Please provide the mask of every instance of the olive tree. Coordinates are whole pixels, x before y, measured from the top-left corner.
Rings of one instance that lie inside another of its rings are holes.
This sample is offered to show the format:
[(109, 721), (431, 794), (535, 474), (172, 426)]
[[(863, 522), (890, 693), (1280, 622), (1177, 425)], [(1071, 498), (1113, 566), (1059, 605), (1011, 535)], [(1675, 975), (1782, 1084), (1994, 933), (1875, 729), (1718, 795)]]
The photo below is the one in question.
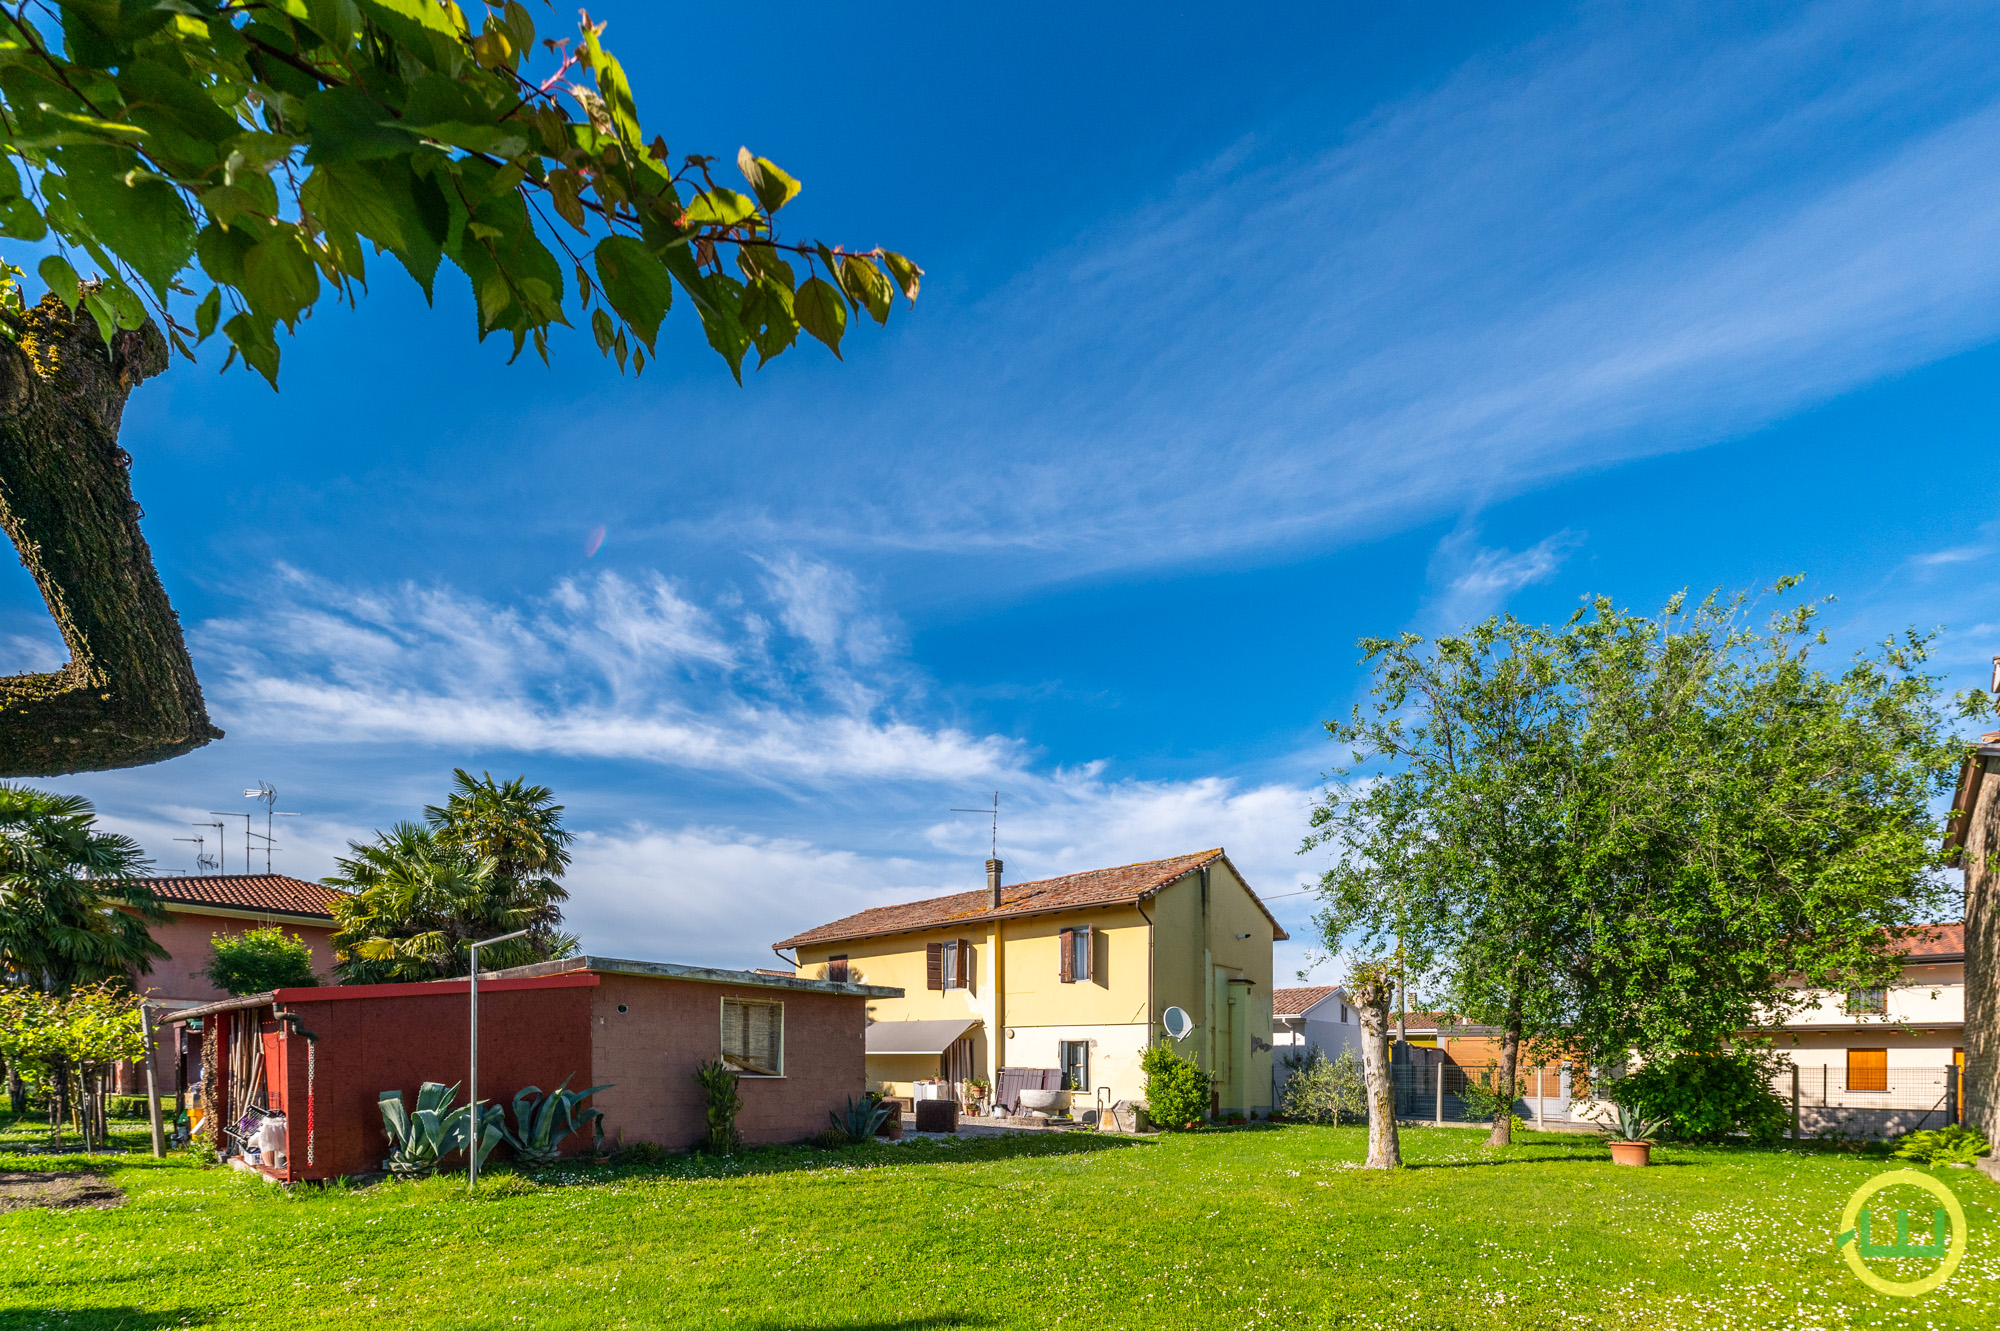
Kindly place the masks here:
[(97, 770), (159, 761), (219, 738), (141, 532), (118, 426), (129, 392), (219, 334), (227, 357), (277, 385), (282, 339), (326, 297), (354, 304), (367, 289), (371, 257), (392, 256), (430, 299), (447, 263), (471, 283), (479, 338), (497, 334), (546, 358), (554, 327), (586, 323), (600, 351), (637, 375), (652, 356), (677, 293), (737, 379), (751, 350), (760, 366), (809, 335), (837, 355), (851, 314), (886, 322), (896, 292), (915, 301), (922, 270), (882, 247), (846, 249), (784, 233), (778, 216), (802, 188), (784, 169), (744, 147), (733, 158), (740, 182), (724, 183), (722, 158), (695, 152), (674, 160), (663, 137), (641, 121), (632, 85), (587, 12), (573, 35), (546, 38), (519, 0), (463, 8), (443, 0), (0, 0), (0, 236), (30, 246), (46, 296), (28, 304), (19, 266), (0, 262), (0, 520), (37, 583), (72, 655), (64, 669), (0, 680), (0, 777)]

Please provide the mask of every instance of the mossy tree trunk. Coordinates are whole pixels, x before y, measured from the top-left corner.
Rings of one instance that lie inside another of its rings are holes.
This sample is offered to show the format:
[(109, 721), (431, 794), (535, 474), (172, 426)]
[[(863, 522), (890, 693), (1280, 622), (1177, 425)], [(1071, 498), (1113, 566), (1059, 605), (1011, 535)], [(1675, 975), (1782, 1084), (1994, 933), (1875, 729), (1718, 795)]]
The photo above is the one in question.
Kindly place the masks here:
[(47, 297), (16, 325), (14, 341), (0, 339), (0, 521), (39, 588), (72, 656), (62, 670), (0, 678), (0, 777), (45, 776), (137, 766), (176, 757), (223, 735), (210, 722), (177, 617), (164, 591), (138, 524), (143, 512), (132, 497), (129, 455), (117, 443), (123, 408), (133, 387), (167, 368), (167, 344), (154, 324), (117, 333), (108, 349), (89, 315)]

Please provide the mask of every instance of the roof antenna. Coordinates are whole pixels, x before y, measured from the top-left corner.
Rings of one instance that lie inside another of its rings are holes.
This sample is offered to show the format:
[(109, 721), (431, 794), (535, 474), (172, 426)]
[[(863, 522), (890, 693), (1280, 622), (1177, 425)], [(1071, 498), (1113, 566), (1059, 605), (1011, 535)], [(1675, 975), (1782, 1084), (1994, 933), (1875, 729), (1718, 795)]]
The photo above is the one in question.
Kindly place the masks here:
[[(244, 874), (251, 873), (249, 860), (250, 852), (249, 840), (253, 834), (250, 830), (251, 814), (237, 811), (211, 811), (206, 812), (222, 818), (244, 817), (246, 821), (245, 846), (245, 861)], [(220, 842), (222, 853), (221, 858), (223, 862), (222, 871), (226, 873), (226, 835)]]
[[(281, 813), (274, 811), (278, 793), (274, 787), (260, 780), (255, 788), (243, 790), (244, 797), (255, 799), (266, 804), (267, 830), (265, 834), (256, 834), (252, 831), (247, 831), (247, 837), (263, 840), (266, 854), (266, 874), (272, 873), (272, 853), (275, 848), (273, 836), (273, 819), (277, 816), (300, 816), (293, 812)], [(248, 870), (248, 848), (246, 844), (246, 873)]]
[(954, 808), (949, 811), (971, 813), (990, 814), (992, 822), (991, 827), (991, 849), (989, 858), (997, 859), (997, 820), (1001, 793), (996, 790), (993, 794), (993, 801), (990, 808)]
[[(205, 835), (198, 834), (192, 837), (172, 838), (177, 841), (193, 843), (196, 848), (196, 873), (201, 874), (217, 868), (219, 863), (216, 857), (208, 856), (205, 852)], [(190, 824), (194, 826), (223, 828), (223, 824)]]

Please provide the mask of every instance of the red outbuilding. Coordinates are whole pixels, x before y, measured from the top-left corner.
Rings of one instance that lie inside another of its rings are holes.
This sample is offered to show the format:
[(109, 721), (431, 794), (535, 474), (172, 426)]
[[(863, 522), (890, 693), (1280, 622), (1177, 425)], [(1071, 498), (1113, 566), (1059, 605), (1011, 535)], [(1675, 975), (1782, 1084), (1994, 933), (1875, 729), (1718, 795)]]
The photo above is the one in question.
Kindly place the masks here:
[[(901, 989), (642, 961), (579, 957), (481, 975), (479, 986), (479, 1098), (503, 1106), (524, 1086), (551, 1092), (566, 1080), (573, 1091), (608, 1083), (589, 1103), (604, 1113), (606, 1139), (688, 1149), (705, 1134), (704, 1096), (693, 1075), (700, 1064), (719, 1057), (740, 1074), (738, 1129), (750, 1144), (803, 1140), (828, 1126), (830, 1114), (866, 1092), (864, 1033), (870, 999), (902, 997)], [(412, 1107), (421, 1082), (459, 1083), (462, 1104), (469, 1072), (469, 982), (459, 981), (285, 989), (205, 1004), (170, 1014), (169, 1022), (202, 1022), (202, 1100), (211, 1108), (199, 1133), (220, 1150), (239, 1148), (267, 1116), (283, 1118), (285, 1150), (260, 1159), (264, 1173), (287, 1182), (379, 1171), (387, 1149), (378, 1101), (384, 1091), (400, 1091)], [(591, 1148), (588, 1134), (567, 1143), (573, 1153)]]

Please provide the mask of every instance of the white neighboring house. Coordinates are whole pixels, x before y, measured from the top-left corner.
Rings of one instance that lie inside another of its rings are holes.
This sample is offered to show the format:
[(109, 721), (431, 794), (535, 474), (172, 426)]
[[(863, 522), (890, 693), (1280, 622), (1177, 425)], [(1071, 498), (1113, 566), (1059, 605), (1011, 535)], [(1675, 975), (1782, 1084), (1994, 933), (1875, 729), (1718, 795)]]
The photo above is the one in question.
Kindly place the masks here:
[(1330, 1060), (1338, 1058), (1343, 1050), (1351, 1049), (1358, 1059), (1361, 1055), (1361, 1029), (1357, 1011), (1350, 1005), (1347, 991), (1341, 986), (1290, 987), (1272, 990), (1273, 1016), (1272, 1020), (1274, 1095), (1280, 1097), (1290, 1069), (1285, 1066), (1287, 1059), (1302, 1060), (1315, 1046)]
[(1907, 948), (1901, 977), (1887, 989), (1813, 992), (1813, 1004), (1792, 1016), (1776, 1034), (1775, 1047), (1797, 1067), (1801, 1130), (1807, 1137), (1829, 1129), (1850, 1136), (1893, 1136), (1917, 1127), (1942, 1127), (1948, 1107), (1961, 1101), (1965, 1010), (1964, 924), (1954, 923), (1914, 928), (1897, 941)]

